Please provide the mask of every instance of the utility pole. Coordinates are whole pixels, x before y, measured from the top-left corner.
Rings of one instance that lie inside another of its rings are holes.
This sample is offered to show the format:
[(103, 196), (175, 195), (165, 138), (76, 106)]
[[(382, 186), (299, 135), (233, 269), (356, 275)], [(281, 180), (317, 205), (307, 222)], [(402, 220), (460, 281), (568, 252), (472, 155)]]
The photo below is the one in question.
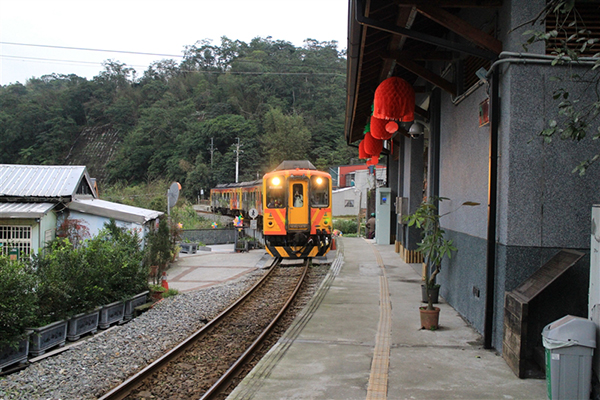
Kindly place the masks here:
[(214, 147), (213, 142), (214, 138), (212, 136), (211, 138), (211, 143), (209, 148), (211, 156), (211, 169), (212, 171), (213, 163), (213, 159)]
[(240, 145), (240, 141), (238, 136), (237, 139), (237, 143), (235, 151), (236, 153), (236, 167), (235, 182), (238, 183), (239, 171), (239, 163)]

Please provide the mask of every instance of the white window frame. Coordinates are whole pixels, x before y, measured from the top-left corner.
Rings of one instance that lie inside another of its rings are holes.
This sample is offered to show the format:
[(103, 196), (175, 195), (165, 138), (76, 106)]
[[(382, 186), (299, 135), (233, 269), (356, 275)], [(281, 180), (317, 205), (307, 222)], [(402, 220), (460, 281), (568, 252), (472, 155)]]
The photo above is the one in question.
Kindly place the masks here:
[(28, 225), (0, 225), (0, 251), (2, 255), (8, 255), (10, 250), (11, 249), (16, 247), (19, 251), (20, 256), (30, 256), (32, 251), (32, 227)]

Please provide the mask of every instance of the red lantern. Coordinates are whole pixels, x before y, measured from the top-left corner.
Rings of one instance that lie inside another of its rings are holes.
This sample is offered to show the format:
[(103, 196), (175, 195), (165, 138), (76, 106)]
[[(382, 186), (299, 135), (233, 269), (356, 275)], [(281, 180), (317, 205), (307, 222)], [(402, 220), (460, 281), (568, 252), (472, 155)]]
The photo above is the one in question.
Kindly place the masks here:
[(380, 83), (375, 92), (373, 116), (380, 119), (403, 121), (414, 121), (415, 96), (414, 90), (410, 84), (401, 78), (395, 77), (391, 77)]
[(364, 144), (364, 152), (372, 156), (378, 154), (380, 154), (383, 148), (383, 140), (375, 139), (369, 131), (365, 135), (363, 140)]
[[(371, 134), (375, 139), (385, 140), (389, 140), (397, 130), (398, 125), (395, 122), (377, 118), (373, 116), (370, 118)], [(396, 129), (390, 132), (388, 130), (386, 125), (395, 124)]]
[(377, 165), (379, 161), (379, 154), (376, 155), (372, 157), (368, 160), (367, 160), (366, 164), (369, 165)]
[(370, 154), (367, 154), (364, 149), (364, 145), (365, 141), (363, 139), (359, 144), (359, 159), (368, 159), (370, 156)]

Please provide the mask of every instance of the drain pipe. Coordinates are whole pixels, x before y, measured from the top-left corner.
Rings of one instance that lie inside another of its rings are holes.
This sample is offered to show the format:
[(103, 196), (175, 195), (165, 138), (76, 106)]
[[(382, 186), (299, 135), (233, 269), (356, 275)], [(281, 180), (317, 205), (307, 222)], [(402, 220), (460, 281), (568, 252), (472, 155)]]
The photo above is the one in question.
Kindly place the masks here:
[[(500, 107), (499, 86), (499, 75), (498, 66), (509, 63), (524, 64), (551, 65), (557, 57), (538, 54), (510, 52), (502, 52), (486, 74), (487, 81), (491, 83), (490, 93), (491, 107), (489, 155), (488, 203), (487, 249), (485, 314), (484, 327), (484, 348), (491, 349), (493, 340), (495, 292), (496, 260), (496, 253), (497, 203), (498, 161), (499, 111)], [(592, 67), (599, 62), (597, 58), (587, 57), (582, 57), (576, 60), (564, 57), (560, 62), (564, 64), (578, 65)], [(456, 99), (458, 104), (463, 97)]]
[(496, 262), (496, 236), (497, 214), (498, 149), (499, 101), (499, 73), (497, 69), (491, 69), (492, 73), (491, 82), (491, 94), (490, 92), (491, 106), (490, 135), (489, 142), (489, 166), (488, 189), (488, 209), (486, 278), (485, 318), (484, 325), (484, 349), (491, 349), (493, 336), (494, 317)]

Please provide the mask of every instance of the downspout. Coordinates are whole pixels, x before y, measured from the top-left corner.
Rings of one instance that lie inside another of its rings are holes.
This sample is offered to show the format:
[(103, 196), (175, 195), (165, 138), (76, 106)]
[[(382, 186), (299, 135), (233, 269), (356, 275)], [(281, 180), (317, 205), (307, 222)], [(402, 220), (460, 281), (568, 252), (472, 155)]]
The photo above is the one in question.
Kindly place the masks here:
[(491, 349), (492, 345), (494, 318), (496, 259), (497, 192), (498, 170), (498, 136), (499, 114), (499, 73), (497, 69), (493, 69), (490, 98), (491, 102), (490, 136), (489, 143), (489, 167), (488, 190), (488, 210), (487, 243), (486, 282), (485, 316), (484, 327), (484, 349)]

